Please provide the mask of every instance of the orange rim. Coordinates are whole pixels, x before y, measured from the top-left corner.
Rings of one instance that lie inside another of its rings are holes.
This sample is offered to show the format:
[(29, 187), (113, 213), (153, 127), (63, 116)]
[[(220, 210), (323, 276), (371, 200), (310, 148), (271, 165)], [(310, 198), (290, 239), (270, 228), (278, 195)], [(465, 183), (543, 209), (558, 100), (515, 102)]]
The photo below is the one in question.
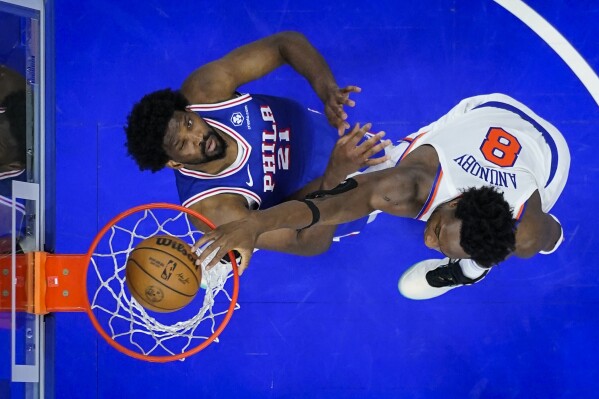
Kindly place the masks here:
[[(193, 355), (199, 352), (205, 348), (217, 338), (224, 329), (232, 316), (238, 297), (239, 280), (238, 269), (234, 254), (230, 251), (229, 256), (232, 264), (233, 274), (233, 291), (231, 297), (231, 302), (228, 308), (227, 312), (219, 326), (210, 337), (197, 346), (180, 354), (159, 356), (142, 354), (125, 347), (112, 339), (100, 324), (92, 310), (87, 287), (87, 283), (83, 285), (85, 289), (86, 311), (94, 327), (103, 338), (113, 347), (119, 351), (139, 360), (155, 362), (168, 362), (182, 359)], [(202, 215), (192, 210), (179, 205), (164, 203), (150, 203), (134, 207), (118, 215), (109, 221), (96, 236), (89, 249), (86, 255), (85, 276), (87, 276), (92, 256), (96, 247), (107, 231), (115, 224), (126, 217), (134, 213), (148, 209), (171, 209), (183, 212), (199, 219), (213, 230), (216, 226), (209, 220)]]

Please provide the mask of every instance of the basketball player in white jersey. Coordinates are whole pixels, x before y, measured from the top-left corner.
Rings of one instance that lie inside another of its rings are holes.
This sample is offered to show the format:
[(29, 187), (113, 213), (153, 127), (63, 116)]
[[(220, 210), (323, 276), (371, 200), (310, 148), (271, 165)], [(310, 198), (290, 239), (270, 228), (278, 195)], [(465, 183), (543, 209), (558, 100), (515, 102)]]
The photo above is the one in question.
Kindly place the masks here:
[(456, 287), (472, 284), (485, 277), (490, 268), (512, 255), (528, 259), (537, 253), (548, 254), (556, 250), (563, 240), (563, 231), (558, 219), (548, 213), (564, 188), (569, 171), (570, 157), (566, 142), (558, 130), (524, 105), (506, 95), (493, 94), (466, 98), (439, 120), (411, 135), (392, 150), (393, 156), (386, 164), (373, 167), (371, 172), (348, 180), (334, 190), (314, 193), (302, 201), (290, 201), (264, 211), (253, 212), (242, 220), (223, 226), (209, 233), (196, 243), (196, 248), (212, 241), (203, 252), (200, 262), (219, 246), (217, 257), (234, 248), (244, 256), (240, 268), (246, 268), (257, 238), (264, 232), (284, 227), (300, 231), (309, 226), (343, 223), (378, 210), (397, 216), (415, 218), (425, 221), (424, 245), (441, 253), (446, 258), (421, 261), (407, 270), (399, 281), (399, 288), (404, 296), (415, 299), (426, 299), (438, 296)]

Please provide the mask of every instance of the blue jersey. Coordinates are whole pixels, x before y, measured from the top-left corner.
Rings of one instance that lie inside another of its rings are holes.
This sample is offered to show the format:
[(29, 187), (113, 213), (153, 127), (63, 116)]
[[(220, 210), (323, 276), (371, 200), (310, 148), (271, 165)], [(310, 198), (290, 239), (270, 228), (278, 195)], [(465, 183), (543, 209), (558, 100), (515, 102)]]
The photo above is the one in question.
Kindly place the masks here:
[(306, 109), (292, 100), (270, 96), (246, 94), (225, 102), (206, 105), (194, 105), (187, 107), (195, 112), (214, 128), (229, 135), (236, 140), (239, 149), (237, 159), (230, 167), (218, 174), (214, 175), (183, 168), (175, 171), (179, 196), (184, 206), (188, 206), (211, 196), (226, 193), (239, 194), (246, 198), (250, 208), (267, 208), (282, 202), (312, 180), (322, 175), (326, 167), (328, 159), (337, 139), (336, 131), (329, 125), (323, 115)]
[[(218, 194), (235, 194), (243, 196), (247, 201), (250, 209), (265, 209), (285, 201), (294, 193), (324, 173), (332, 150), (338, 138), (336, 130), (329, 125), (323, 114), (305, 108), (293, 100), (273, 96), (245, 94), (224, 102), (212, 104), (192, 104), (187, 108), (195, 112), (214, 128), (234, 138), (238, 145), (238, 156), (234, 163), (220, 173), (214, 175), (183, 168), (175, 170), (176, 182), (181, 203), (187, 207), (202, 200)], [(351, 231), (360, 230), (356, 227), (366, 221), (353, 224)], [(339, 234), (345, 235), (351, 233), (345, 230)]]

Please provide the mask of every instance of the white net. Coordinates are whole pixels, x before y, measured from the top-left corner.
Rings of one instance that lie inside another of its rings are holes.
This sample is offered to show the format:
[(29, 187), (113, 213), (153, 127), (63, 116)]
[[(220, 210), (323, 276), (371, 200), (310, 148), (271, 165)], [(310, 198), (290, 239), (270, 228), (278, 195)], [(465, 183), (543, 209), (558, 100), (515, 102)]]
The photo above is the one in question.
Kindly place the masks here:
[[(198, 346), (211, 337), (218, 328), (228, 311), (232, 300), (232, 282), (227, 283), (233, 274), (231, 264), (223, 261), (207, 272), (202, 264), (202, 285), (193, 301), (183, 309), (170, 313), (156, 313), (143, 308), (131, 295), (125, 282), (125, 269), (128, 256), (140, 242), (152, 236), (164, 234), (180, 238), (191, 245), (203, 235), (191, 225), (188, 214), (174, 209), (144, 209), (118, 221), (106, 232), (96, 247), (91, 260), (87, 283), (90, 305), (100, 326), (115, 342), (128, 349), (147, 356), (161, 356), (178, 355)], [(218, 343), (218, 337), (213, 340)], [(236, 304), (235, 309), (240, 307)]]

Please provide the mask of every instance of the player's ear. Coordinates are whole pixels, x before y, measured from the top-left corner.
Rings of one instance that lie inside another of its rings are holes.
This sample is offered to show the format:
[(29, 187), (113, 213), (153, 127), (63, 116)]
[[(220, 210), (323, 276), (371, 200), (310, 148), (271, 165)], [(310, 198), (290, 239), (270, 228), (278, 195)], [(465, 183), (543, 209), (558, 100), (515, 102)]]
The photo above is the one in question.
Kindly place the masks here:
[(461, 197), (459, 197), (452, 200), (448, 203), (448, 206), (451, 208), (456, 208), (459, 202)]
[(166, 166), (171, 168), (174, 169), (180, 169), (184, 167), (184, 164), (181, 163), (173, 160), (168, 160), (166, 164)]

